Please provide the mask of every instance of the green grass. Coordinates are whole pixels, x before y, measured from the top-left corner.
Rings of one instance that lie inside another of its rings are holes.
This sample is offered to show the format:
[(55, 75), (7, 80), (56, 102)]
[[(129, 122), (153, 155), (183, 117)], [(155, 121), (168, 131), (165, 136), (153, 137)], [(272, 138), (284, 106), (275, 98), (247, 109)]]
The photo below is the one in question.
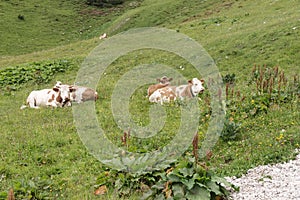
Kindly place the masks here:
[[(99, 185), (100, 176), (107, 168), (89, 154), (77, 135), (71, 108), (30, 110), (32, 109), (19, 110), (20, 106), (25, 103), (27, 96), (32, 90), (52, 87), (56, 80), (64, 80), (68, 83), (74, 82), (78, 67), (88, 53), (101, 42), (97, 36), (106, 31), (110, 36), (125, 30), (136, 27), (158, 26), (174, 29), (193, 38), (205, 48), (215, 61), (222, 75), (236, 73), (236, 90), (247, 96), (249, 103), (253, 97), (254, 85), (247, 86), (252, 67), (255, 63), (259, 65), (278, 66), (284, 71), (291, 82), (294, 74), (299, 74), (300, 62), (300, 44), (298, 40), (299, 33), (300, 5), (295, 1), (189, 1), (163, 1), (145, 0), (132, 6), (129, 1), (123, 6), (113, 9), (88, 8), (79, 1), (0, 1), (0, 69), (27, 63), (64, 59), (70, 60), (76, 66), (73, 70), (56, 74), (51, 82), (38, 84), (30, 81), (18, 90), (0, 94), (0, 119), (1, 123), (0, 136), (0, 198), (12, 187), (23, 195), (32, 192), (41, 199), (48, 197), (52, 199), (98, 199), (93, 193)], [(237, 139), (227, 141), (219, 140), (212, 151), (212, 158), (202, 160), (208, 167), (222, 176), (240, 175), (250, 168), (263, 164), (282, 162), (294, 157), (294, 149), (300, 146), (299, 98), (292, 102), (279, 104), (278, 107), (269, 108), (268, 112), (245, 118), (237, 114), (232, 114), (238, 122), (242, 124)], [(186, 61), (167, 52), (152, 50), (143, 50), (131, 53), (115, 61), (106, 71), (106, 75), (96, 87), (100, 97), (96, 105), (99, 121), (116, 145), (122, 146), (120, 138), (124, 132), (115, 125), (110, 108), (111, 93), (119, 78), (133, 67), (145, 63), (162, 63), (173, 67), (191, 79), (195, 73)], [(162, 132), (152, 139), (131, 139), (128, 150), (142, 152), (161, 147), (171, 139), (178, 123), (178, 108), (174, 105), (166, 106), (169, 118)], [(135, 92), (130, 106), (134, 121), (143, 125), (149, 124), (148, 110), (150, 106), (146, 98), (146, 86), (142, 86)], [(209, 110), (204, 97), (201, 103), (202, 115), (199, 132), (202, 140), (208, 125)], [(114, 188), (109, 188), (109, 192), (99, 199), (117, 199)], [(108, 14), (99, 16), (91, 15), (97, 10)], [(26, 16), (24, 21), (18, 19), (19, 14)], [(185, 66), (185, 71), (178, 70), (180, 65)], [(137, 194), (133, 193), (130, 198), (138, 199)]]
[[(126, 9), (130, 9), (129, 2), (123, 5), (108, 9), (104, 9), (87, 6), (84, 2), (79, 0), (73, 1), (64, 0), (62, 1), (50, 1), (52, 0), (42, 1), (33, 0), (31, 1), (20, 1), (15, 0), (11, 1), (1, 1), (0, 6), (0, 13), (1, 17), (0, 22), (1, 26), (0, 31), (0, 40), (2, 41), (0, 45), (0, 56), (17, 55), (50, 49), (58, 46), (70, 44), (79, 41), (101, 35), (103, 30), (119, 15), (121, 15)], [(24, 21), (18, 18), (19, 15), (24, 17)]]

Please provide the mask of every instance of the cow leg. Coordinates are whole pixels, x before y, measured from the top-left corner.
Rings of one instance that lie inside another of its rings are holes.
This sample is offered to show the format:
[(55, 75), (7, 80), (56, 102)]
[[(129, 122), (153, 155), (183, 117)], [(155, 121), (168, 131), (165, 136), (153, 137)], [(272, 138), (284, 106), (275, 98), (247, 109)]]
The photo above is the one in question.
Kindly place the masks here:
[(29, 96), (27, 100), (27, 103), (31, 109), (32, 108), (38, 109), (39, 108), (36, 104), (36, 99), (30, 96)]
[(53, 102), (47, 102), (46, 106), (47, 104), (47, 106), (56, 108), (57, 106), (57, 104), (52, 101)]

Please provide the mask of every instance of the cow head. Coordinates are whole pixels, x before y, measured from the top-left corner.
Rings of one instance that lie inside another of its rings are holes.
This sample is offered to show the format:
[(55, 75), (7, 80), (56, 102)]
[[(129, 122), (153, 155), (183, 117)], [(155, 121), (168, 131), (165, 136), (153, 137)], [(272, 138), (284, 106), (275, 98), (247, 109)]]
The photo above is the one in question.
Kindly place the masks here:
[(169, 78), (166, 76), (161, 77), (163, 78), (158, 78), (157, 81), (162, 84), (169, 84), (169, 82), (173, 80), (173, 78)]
[(64, 85), (60, 83), (62, 82), (57, 82), (53, 89), (57, 94), (55, 99), (57, 103), (61, 105), (62, 107), (66, 106), (64, 105), (71, 106), (70, 97), (70, 93), (74, 91), (75, 89), (72, 87), (68, 85)]
[(62, 82), (61, 81), (57, 81), (55, 86), (53, 87), (58, 87), (62, 85)]
[(199, 80), (198, 78), (193, 78), (193, 79), (188, 81), (188, 82), (191, 87), (191, 91), (194, 96), (198, 95), (198, 94), (203, 92), (205, 89), (203, 85), (204, 84), (204, 80), (203, 79)]

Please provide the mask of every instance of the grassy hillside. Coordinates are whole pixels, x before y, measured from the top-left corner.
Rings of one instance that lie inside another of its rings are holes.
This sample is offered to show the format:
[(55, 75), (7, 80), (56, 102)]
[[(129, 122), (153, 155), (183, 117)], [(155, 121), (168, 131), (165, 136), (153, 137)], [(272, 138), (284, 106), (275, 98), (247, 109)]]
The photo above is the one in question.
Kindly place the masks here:
[(13, 55), (17, 55), (50, 49), (55, 47), (72, 43), (97, 36), (99, 36), (106, 27), (120, 15), (128, 9), (134, 8), (134, 6), (129, 6), (130, 1), (123, 5), (110, 8), (103, 9), (86, 5), (85, 1), (79, 0), (72, 1), (68, 0), (58, 1), (52, 1), (48, 0), (44, 1), (39, 1), (35, 0), (29, 1), (23, 1), (12, 0), (8, 1), (1, 1), (0, 5), (1, 17), (0, 22), (1, 26), (0, 31), (0, 40), (2, 41), (0, 45), (0, 56)]
[[(6, 199), (7, 192), (12, 186), (19, 198), (29, 199), (33, 197), (37, 199), (138, 199), (138, 192), (119, 197), (111, 184), (113, 178), (122, 176), (114, 174), (87, 152), (76, 132), (71, 108), (55, 109), (19, 110), (31, 90), (52, 87), (56, 80), (63, 80), (67, 83), (73, 83), (81, 63), (93, 48), (102, 42), (98, 38), (104, 31), (110, 36), (131, 28), (154, 26), (170, 28), (187, 35), (199, 42), (213, 58), (223, 76), (235, 74), (234, 84), (228, 89), (234, 93), (226, 101), (228, 108), (227, 135), (220, 139), (210, 155), (200, 162), (221, 176), (238, 175), (257, 165), (285, 161), (294, 157), (294, 149), (299, 148), (300, 142), (299, 82), (293, 80), (300, 72), (299, 14), (300, 5), (295, 1), (219, 1), (215, 0), (205, 1), (166, 0), (127, 1), (124, 5), (114, 8), (102, 9), (93, 7), (89, 8), (80, 1), (10, 1), (0, 2), (0, 107), (1, 135), (0, 146), (0, 199)], [(131, 53), (116, 60), (106, 71), (106, 75), (97, 86), (99, 97), (96, 106), (99, 122), (113, 142), (122, 147), (120, 138), (123, 134), (123, 130), (119, 130), (112, 118), (110, 107), (111, 94), (119, 78), (133, 67), (147, 63), (162, 63), (172, 67), (190, 79), (194, 73), (191, 65), (181, 58), (166, 52), (154, 50), (142, 50)], [(166, 106), (167, 112), (171, 116), (165, 129), (153, 139), (132, 139), (128, 147), (131, 151), (144, 152), (164, 146), (172, 138), (178, 119), (178, 109), (175, 105)], [(279, 71), (284, 71), (289, 84), (279, 90), (277, 84), (272, 91), (272, 99), (266, 93), (258, 94), (256, 82), (249, 83), (254, 76), (252, 67), (256, 64), (271, 70), (275, 66), (279, 66)], [(147, 112), (150, 105), (145, 97), (147, 87), (143, 86), (134, 93), (130, 106), (134, 121), (142, 125), (149, 123)], [(202, 97), (200, 104), (202, 111), (198, 133), (201, 141), (205, 135), (209, 120), (209, 95), (207, 91)], [(36, 66), (44, 66), (45, 70), (27, 81), (20, 82), (19, 77), (22, 66), (27, 73)], [(98, 197), (93, 194), (96, 188), (104, 184), (109, 186), (108, 194)], [(61, 66), (62, 72), (49, 70), (57, 65), (61, 60), (67, 61), (67, 65)], [(1, 73), (11, 67), (13, 72), (9, 72)], [(24, 16), (24, 20), (18, 18), (19, 14)], [(192, 154), (190, 148), (186, 155)], [(185, 70), (181, 70), (180, 66), (184, 66)], [(7, 85), (8, 80), (13, 84)]]

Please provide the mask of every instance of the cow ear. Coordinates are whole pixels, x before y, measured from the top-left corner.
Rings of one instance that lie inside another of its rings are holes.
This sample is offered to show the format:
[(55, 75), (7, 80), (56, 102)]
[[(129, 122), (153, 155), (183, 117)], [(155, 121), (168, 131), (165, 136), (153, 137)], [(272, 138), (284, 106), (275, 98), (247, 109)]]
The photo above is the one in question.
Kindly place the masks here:
[(190, 84), (193, 84), (192, 80), (188, 80), (189, 85)]
[(76, 91), (76, 89), (72, 87), (69, 87), (69, 91), (72, 92)]
[(58, 87), (63, 84), (62, 83), (61, 81), (56, 81), (56, 82), (55, 86)]
[(174, 78), (169, 78), (169, 81), (172, 81), (173, 79)]
[(206, 82), (202, 79), (200, 80), (202, 84), (203, 83)]
[(52, 89), (56, 92), (60, 91), (59, 90), (59, 88), (55, 87)]

